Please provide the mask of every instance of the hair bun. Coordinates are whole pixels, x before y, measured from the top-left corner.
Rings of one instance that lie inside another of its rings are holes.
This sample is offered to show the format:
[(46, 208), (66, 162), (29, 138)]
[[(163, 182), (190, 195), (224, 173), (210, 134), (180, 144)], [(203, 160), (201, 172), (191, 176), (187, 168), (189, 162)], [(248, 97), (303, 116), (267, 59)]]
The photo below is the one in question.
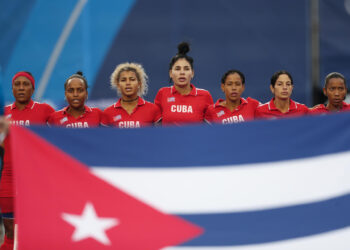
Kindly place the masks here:
[(190, 48), (189, 43), (185, 42), (181, 42), (178, 46), (178, 54), (186, 55), (190, 50)]
[(81, 71), (77, 71), (76, 74), (82, 76), (83, 76), (83, 72)]

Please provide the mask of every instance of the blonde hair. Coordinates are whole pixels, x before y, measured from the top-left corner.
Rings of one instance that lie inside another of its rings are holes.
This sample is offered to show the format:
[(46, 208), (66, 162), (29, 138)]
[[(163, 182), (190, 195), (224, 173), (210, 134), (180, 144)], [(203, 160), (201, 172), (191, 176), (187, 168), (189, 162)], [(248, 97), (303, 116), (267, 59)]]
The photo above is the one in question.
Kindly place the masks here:
[(120, 79), (121, 72), (130, 71), (135, 73), (138, 81), (141, 82), (141, 86), (138, 91), (138, 94), (140, 97), (145, 96), (148, 90), (148, 86), (147, 81), (148, 83), (148, 77), (144, 69), (141, 64), (135, 63), (130, 63), (128, 62), (117, 65), (117, 66), (111, 75), (110, 79), (111, 87), (117, 89), (118, 94), (121, 95), (121, 92), (117, 84)]

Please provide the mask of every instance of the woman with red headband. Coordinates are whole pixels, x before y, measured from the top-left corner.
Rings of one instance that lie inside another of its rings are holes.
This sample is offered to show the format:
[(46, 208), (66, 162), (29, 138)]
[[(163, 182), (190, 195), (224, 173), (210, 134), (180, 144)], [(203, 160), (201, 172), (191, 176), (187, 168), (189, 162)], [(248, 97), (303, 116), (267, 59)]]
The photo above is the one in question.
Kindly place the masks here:
[[(15, 101), (14, 103), (5, 107), (5, 116), (12, 124), (24, 126), (28, 126), (36, 124), (39, 125), (46, 125), (50, 114), (55, 111), (51, 106), (33, 101), (32, 97), (35, 87), (35, 80), (31, 73), (22, 71), (17, 73), (16, 73), (12, 80), (12, 90)], [(3, 214), (5, 229), (6, 232), (4, 244), (0, 248), (1, 249), (13, 249), (13, 215), (14, 209), (13, 205), (14, 197), (12, 171), (11, 155), (9, 141), (9, 136), (7, 136), (4, 142), (5, 146), (5, 151), (2, 174), (0, 185), (0, 207)]]
[(31, 73), (22, 71), (17, 73), (13, 78), (12, 83), (12, 90), (15, 101), (13, 104), (5, 107), (5, 116), (9, 119), (12, 124), (24, 126), (28, 126), (37, 124), (39, 125), (46, 124), (50, 115), (55, 110), (47, 104), (35, 102), (31, 99), (34, 92), (35, 86), (35, 82), (34, 78)]
[(102, 111), (97, 108), (92, 108), (85, 105), (88, 95), (88, 86), (87, 81), (82, 72), (79, 71), (75, 74), (74, 74), (67, 79), (64, 85), (65, 91), (65, 98), (68, 103), (68, 106), (61, 110), (55, 112), (51, 114), (48, 123), (51, 125), (61, 126), (69, 128), (84, 128), (95, 127), (99, 126), (101, 121), (102, 115)]

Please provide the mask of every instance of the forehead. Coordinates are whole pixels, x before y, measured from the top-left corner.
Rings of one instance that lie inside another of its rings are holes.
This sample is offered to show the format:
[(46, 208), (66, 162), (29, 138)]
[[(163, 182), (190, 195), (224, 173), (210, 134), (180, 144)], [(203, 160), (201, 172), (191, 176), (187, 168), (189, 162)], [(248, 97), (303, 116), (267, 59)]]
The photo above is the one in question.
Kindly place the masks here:
[(18, 77), (13, 81), (17, 82), (21, 82), (25, 81), (30, 82), (30, 81), (27, 77), (23, 76), (20, 76)]
[(283, 74), (279, 75), (279, 77), (277, 79), (277, 81), (291, 81), (291, 80), (287, 74)]
[(122, 71), (120, 74), (120, 78), (127, 77), (136, 77), (136, 73), (132, 71)]
[(341, 78), (333, 78), (329, 79), (329, 80), (327, 84), (328, 87), (333, 86), (331, 87), (339, 86), (346, 87), (345, 84), (344, 80)]
[(186, 66), (191, 67), (190, 63), (184, 58), (182, 58), (178, 59), (174, 64), (173, 67), (180, 66), (180, 67), (184, 67)]
[(226, 81), (225, 82), (231, 81), (235, 82), (240, 81), (238, 82), (242, 82), (242, 80), (239, 74), (237, 73), (231, 73), (233, 74), (229, 74), (226, 78)]
[(68, 81), (67, 86), (67, 87), (71, 88), (75, 88), (84, 87), (85, 89), (85, 85), (83, 80), (79, 78), (72, 78)]

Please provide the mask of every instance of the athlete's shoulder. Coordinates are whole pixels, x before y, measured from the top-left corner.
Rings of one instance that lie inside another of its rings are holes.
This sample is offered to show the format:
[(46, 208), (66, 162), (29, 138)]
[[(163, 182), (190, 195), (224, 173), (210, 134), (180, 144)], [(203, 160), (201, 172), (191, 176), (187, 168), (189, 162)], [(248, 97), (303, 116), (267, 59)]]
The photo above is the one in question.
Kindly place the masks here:
[(214, 104), (212, 104), (208, 106), (207, 111), (208, 112), (215, 110), (215, 109), (221, 107), (217, 105), (217, 103)]
[(152, 107), (159, 107), (157, 105), (149, 101), (145, 100), (144, 101), (144, 105)]
[(309, 110), (309, 108), (304, 104), (296, 102), (297, 108), (300, 110), (308, 112)]
[(6, 115), (11, 113), (12, 107), (13, 104), (9, 104), (11, 105), (6, 105), (4, 108), (4, 114)]
[(257, 100), (253, 98), (250, 97), (249, 96), (246, 100), (249, 106), (255, 108), (257, 108), (261, 103)]
[(246, 98), (246, 99), (248, 103), (254, 103), (260, 105), (261, 104), (260, 101), (257, 100), (253, 98), (249, 97)]
[(48, 123), (51, 125), (57, 125), (60, 120), (64, 117), (64, 109), (60, 109), (62, 110), (55, 111), (50, 114), (48, 118)]
[(63, 109), (56, 111), (52, 112), (50, 115), (50, 117), (54, 117), (63, 116), (64, 114), (64, 107)]
[(209, 96), (207, 95), (211, 96), (210, 92), (208, 90), (200, 88), (196, 88), (197, 94), (198, 95)]
[(163, 87), (158, 90), (158, 93), (171, 93), (172, 91), (172, 86), (166, 86), (168, 87)]
[(216, 113), (218, 109), (215, 105), (216, 104), (212, 104), (208, 106), (205, 112), (205, 119), (210, 122), (212, 120), (211, 117), (212, 117), (214, 113)]
[(313, 114), (322, 113), (328, 112), (328, 111), (324, 104), (320, 104), (316, 105), (313, 107), (309, 109), (309, 112)]
[(170, 96), (172, 96), (172, 87), (163, 87), (159, 89), (157, 93), (154, 101), (157, 105), (161, 105), (162, 101), (166, 98)]
[(97, 113), (102, 113), (102, 110), (96, 107), (86, 107), (88, 108), (92, 111), (90, 112)]
[(54, 108), (53, 108), (48, 104), (46, 103), (34, 102), (33, 107), (33, 109), (37, 109), (44, 110), (49, 113), (51, 113), (55, 112)]
[(86, 112), (87, 110), (87, 115), (97, 117), (95, 116), (100, 117), (101, 117), (103, 113), (101, 110), (101, 109), (95, 107), (85, 106)]
[(265, 102), (267, 103), (259, 103), (258, 107), (257, 105), (257, 110), (261, 110), (268, 109), (269, 105), (270, 102)]
[(150, 110), (153, 112), (160, 112), (160, 107), (157, 105), (151, 102), (144, 100), (145, 101), (144, 105), (145, 109)]
[(342, 103), (343, 105), (343, 109), (347, 109), (346, 110), (350, 109), (350, 104), (347, 103), (343, 101)]
[(269, 102), (263, 103), (261, 103), (256, 107), (255, 112), (255, 117), (260, 118), (262, 118), (271, 113), (270, 108), (270, 100)]
[(107, 113), (113, 111), (115, 108), (116, 103), (113, 104), (107, 107), (102, 111), (105, 113)]

